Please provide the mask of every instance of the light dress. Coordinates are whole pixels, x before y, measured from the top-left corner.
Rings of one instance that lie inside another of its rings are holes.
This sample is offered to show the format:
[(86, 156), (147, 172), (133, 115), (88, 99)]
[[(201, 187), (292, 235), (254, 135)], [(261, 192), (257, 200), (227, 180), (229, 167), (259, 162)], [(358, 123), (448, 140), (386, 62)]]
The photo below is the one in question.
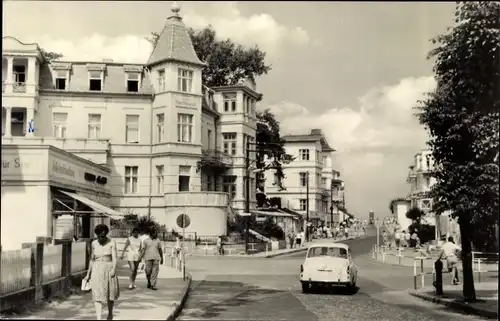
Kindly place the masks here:
[(127, 239), (129, 240), (129, 244), (127, 256), (127, 260), (136, 262), (139, 261), (140, 257), (140, 253), (142, 242), (141, 238), (136, 238), (132, 236), (131, 236)]
[(112, 261), (112, 253), (117, 251), (116, 244), (114, 240), (109, 239), (106, 244), (102, 245), (96, 240), (92, 241), (93, 256), (92, 258), (93, 262), (90, 281), (91, 285), (92, 297), (94, 302), (104, 302), (117, 300), (119, 297), (119, 285), (117, 276), (111, 277), (110, 273), (113, 268)]

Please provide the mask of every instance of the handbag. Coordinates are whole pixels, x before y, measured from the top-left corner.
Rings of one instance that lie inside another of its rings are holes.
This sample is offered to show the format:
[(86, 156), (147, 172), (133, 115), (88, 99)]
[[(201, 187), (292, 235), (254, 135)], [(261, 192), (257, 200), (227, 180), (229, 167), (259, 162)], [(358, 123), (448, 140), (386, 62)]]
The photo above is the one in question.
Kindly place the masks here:
[(91, 285), (89, 280), (83, 279), (81, 285), (81, 290), (85, 292), (89, 292), (91, 289)]

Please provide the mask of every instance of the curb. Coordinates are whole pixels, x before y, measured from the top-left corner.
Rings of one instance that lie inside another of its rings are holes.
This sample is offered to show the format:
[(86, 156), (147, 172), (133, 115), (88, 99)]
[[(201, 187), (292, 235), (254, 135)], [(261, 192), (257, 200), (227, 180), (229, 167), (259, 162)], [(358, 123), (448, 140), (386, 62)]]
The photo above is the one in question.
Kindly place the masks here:
[(192, 276), (187, 272), (186, 271), (186, 276), (187, 280), (186, 285), (180, 295), (180, 301), (177, 303), (172, 304), (172, 309), (170, 313), (167, 317), (166, 320), (168, 321), (172, 321), (176, 319), (179, 315), (181, 312), (188, 297), (191, 288)]
[[(309, 248), (309, 245), (306, 246), (302, 248), (296, 249), (295, 249), (291, 251), (287, 252), (275, 253), (264, 256), (264, 258), (271, 258), (279, 256), (291, 254), (300, 252), (305, 251)], [(342, 240), (334, 241), (334, 243), (337, 242), (342, 242), (357, 239), (363, 237), (351, 237), (353, 238), (349, 238)]]
[(463, 313), (471, 314), (479, 316), (490, 319), (498, 320), (498, 313), (496, 312), (476, 308), (465, 303), (457, 301), (450, 301), (437, 297), (413, 291), (409, 291), (409, 294), (413, 296), (436, 304), (440, 304), (448, 307), (454, 310), (459, 311)]

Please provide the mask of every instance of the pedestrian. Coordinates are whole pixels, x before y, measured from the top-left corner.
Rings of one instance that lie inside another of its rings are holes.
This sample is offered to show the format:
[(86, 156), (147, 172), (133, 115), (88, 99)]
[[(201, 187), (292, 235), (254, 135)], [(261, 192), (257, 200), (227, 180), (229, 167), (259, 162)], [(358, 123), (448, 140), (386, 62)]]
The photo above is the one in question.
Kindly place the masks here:
[(398, 228), (395, 232), (394, 236), (396, 249), (399, 249), (401, 245), (401, 233)]
[(84, 280), (86, 282), (90, 281), (93, 302), (95, 307), (96, 319), (101, 321), (102, 311), (102, 305), (107, 303), (109, 320), (113, 320), (113, 313), (114, 303), (119, 297), (119, 286), (118, 279), (116, 275), (117, 255), (117, 247), (115, 241), (108, 237), (109, 229), (107, 225), (103, 224), (99, 224), (94, 229), (97, 239), (92, 242), (92, 252), (90, 258), (90, 264)]
[(123, 261), (125, 252), (128, 248), (127, 259), (131, 274), (129, 278), (130, 282), (129, 285), (129, 289), (133, 289), (136, 288), (135, 284), (136, 276), (137, 276), (142, 248), (142, 242), (139, 237), (139, 232), (138, 228), (133, 228), (131, 235), (127, 239), (121, 257)]
[(295, 245), (300, 248), (301, 246), (302, 237), (302, 233), (300, 232), (299, 231), (296, 235), (295, 240)]
[(447, 241), (441, 247), (441, 252), (438, 260), (445, 259), (447, 263), (448, 272), (452, 275), (452, 285), (456, 285), (460, 284), (459, 280), (458, 269), (457, 264), (458, 266), (458, 258), (461, 251), (461, 247), (455, 244), (453, 239), (454, 238), (450, 236)]
[(219, 256), (220, 255), (224, 255), (224, 251), (223, 247), (222, 236), (219, 236), (217, 239), (217, 244), (216, 244)]
[(405, 242), (405, 247), (409, 248), (410, 247), (411, 235), (409, 232), (409, 230), (405, 230), (404, 236)]
[[(144, 241), (149, 238), (150, 238), (149, 233), (149, 228), (148, 230), (144, 230), (140, 231), (140, 237), (139, 237), (141, 241), (141, 246), (143, 249), (144, 245)], [(140, 264), (140, 270), (144, 270), (145, 266), (145, 262), (143, 259), (142, 262)]]
[(382, 234), (382, 242), (383, 246), (387, 248), (388, 244), (388, 236), (386, 230), (384, 230)]
[(337, 239), (340, 235), (340, 228), (337, 224), (337, 226), (335, 230), (335, 239)]
[(156, 229), (152, 229), (150, 233), (150, 238), (144, 239), (143, 257), (145, 261), (145, 272), (147, 280), (147, 288), (153, 290), (157, 290), (156, 284), (160, 266), (163, 264), (163, 252), (161, 243), (158, 239), (158, 233)]
[(347, 240), (349, 233), (349, 227), (346, 225), (344, 229), (344, 235)]
[(306, 241), (307, 243), (306, 233), (303, 229), (300, 234), (301, 236), (300, 235), (301, 243), (301, 247), (305, 246)]

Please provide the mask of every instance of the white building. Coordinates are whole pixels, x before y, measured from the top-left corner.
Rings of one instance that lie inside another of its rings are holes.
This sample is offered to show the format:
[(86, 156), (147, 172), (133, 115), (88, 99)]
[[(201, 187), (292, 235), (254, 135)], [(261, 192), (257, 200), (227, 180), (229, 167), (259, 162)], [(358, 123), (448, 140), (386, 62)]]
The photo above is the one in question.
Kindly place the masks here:
[[(74, 172), (75, 176), (88, 178), (84, 185), (72, 184), (57, 188), (72, 193), (87, 193), (88, 198), (98, 202), (100, 192), (106, 195), (104, 202), (118, 212), (153, 216), (162, 224), (177, 229), (176, 218), (181, 213), (186, 213), (192, 220), (186, 232), (195, 232), (199, 235), (221, 235), (226, 233), (226, 221), (230, 205), (242, 210), (244, 202), (244, 148), (246, 140), (255, 140), (256, 122), (256, 104), (263, 96), (256, 92), (255, 82), (247, 81), (235, 86), (208, 88), (203, 86), (201, 73), (204, 63), (198, 59), (178, 9), (174, 8), (149, 59), (144, 65), (112, 62), (45, 61), (37, 45), (24, 43), (12, 37), (3, 37), (2, 80), (3, 84), (2, 111), (2, 165), (6, 162), (13, 164), (18, 155), (5, 156), (4, 147), (17, 152), (22, 163), (37, 164), (38, 152), (30, 152), (49, 147), (66, 156), (58, 168), (67, 173)], [(27, 229), (19, 242), (32, 242), (35, 236), (53, 236), (51, 220), (54, 209), (47, 190), (25, 188), (39, 185), (23, 170), (18, 169), (11, 173), (2, 172), (2, 244), (4, 239), (4, 221), (13, 220), (29, 199), (47, 198), (49, 205), (43, 209), (30, 207), (29, 216), (38, 227), (37, 232)], [(99, 192), (91, 187), (98, 184), (77, 169), (78, 162), (90, 166), (87, 171), (106, 177), (106, 182)], [(41, 180), (47, 180), (51, 164), (37, 169)], [(255, 179), (251, 173), (252, 190), (255, 190)], [(19, 186), (24, 187), (23, 194), (17, 195)]]
[(429, 224), (434, 225), (436, 224), (435, 216), (432, 210), (432, 198), (428, 198), (428, 193), (436, 182), (435, 178), (431, 176), (432, 171), (434, 168), (434, 161), (432, 157), (432, 152), (429, 150), (422, 150), (414, 156), (414, 162), (409, 168), (409, 173), (407, 181), (410, 187), (409, 199), (410, 201), (410, 207), (418, 207), (426, 214), (423, 219)]
[[(325, 137), (319, 129), (312, 129), (309, 135), (288, 135), (283, 137), (285, 144), (284, 146), (286, 153), (296, 158), (288, 164), (283, 165), (285, 177), (283, 183), (286, 188), (284, 191), (279, 191), (276, 185), (273, 171), (269, 171), (265, 173), (266, 177), (265, 192), (268, 197), (280, 197), (282, 200), (282, 206), (300, 213), (305, 217), (307, 212), (307, 185), (309, 185), (309, 217), (313, 224), (318, 224), (322, 221), (328, 224), (331, 219), (330, 206), (332, 206), (332, 195), (334, 201), (339, 201), (342, 199), (343, 185), (339, 177), (339, 173), (333, 169), (332, 160), (334, 149), (330, 147)], [(338, 222), (338, 217), (341, 213), (334, 204), (334, 222)]]

